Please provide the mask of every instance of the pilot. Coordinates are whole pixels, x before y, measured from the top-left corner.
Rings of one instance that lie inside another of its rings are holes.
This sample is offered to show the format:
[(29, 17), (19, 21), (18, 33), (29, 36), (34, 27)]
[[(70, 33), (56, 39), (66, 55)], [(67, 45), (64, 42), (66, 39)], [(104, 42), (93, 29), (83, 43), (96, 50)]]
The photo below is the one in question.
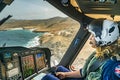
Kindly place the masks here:
[(120, 52), (119, 32), (118, 24), (115, 22), (111, 20), (103, 19), (98, 19), (94, 20), (89, 24), (87, 28), (88, 30), (91, 34), (90, 39), (89, 37), (91, 47), (95, 48), (96, 49), (95, 52), (92, 53), (86, 61), (86, 62), (83, 68), (79, 70), (74, 71), (70, 71), (70, 70), (62, 66), (59, 66), (56, 68), (55, 75), (51, 74), (48, 74), (43, 77), (42, 80), (74, 80), (120, 80)]

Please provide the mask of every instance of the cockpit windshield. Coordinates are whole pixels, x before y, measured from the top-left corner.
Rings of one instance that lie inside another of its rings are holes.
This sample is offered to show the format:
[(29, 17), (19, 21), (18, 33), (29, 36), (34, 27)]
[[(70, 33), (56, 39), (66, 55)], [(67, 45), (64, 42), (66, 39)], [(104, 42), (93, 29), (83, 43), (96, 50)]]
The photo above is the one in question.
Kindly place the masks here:
[[(14, 16), (7, 21), (7, 22), (2, 25), (1, 24), (0, 31), (1, 29), (0, 34), (0, 45), (3, 46), (3, 45), (6, 46), (10, 47), (11, 46), (15, 46), (32, 47), (38, 46), (41, 47), (47, 47), (51, 49), (53, 55), (52, 57), (55, 63), (51, 63), (54, 64), (58, 64), (69, 46), (76, 34), (79, 29), (79, 23), (72, 19), (67, 16), (61, 12), (57, 10), (57, 9), (46, 2), (41, 0), (40, 2), (39, 0), (33, 1), (34, 0), (29, 1), (17, 0), (19, 1), (14, 1), (10, 6), (5, 8), (1, 13), (0, 16), (2, 16), (6, 17), (7, 14), (8, 16), (8, 11), (11, 16)], [(30, 7), (25, 7), (28, 6)], [(13, 9), (14, 7), (14, 11)]]

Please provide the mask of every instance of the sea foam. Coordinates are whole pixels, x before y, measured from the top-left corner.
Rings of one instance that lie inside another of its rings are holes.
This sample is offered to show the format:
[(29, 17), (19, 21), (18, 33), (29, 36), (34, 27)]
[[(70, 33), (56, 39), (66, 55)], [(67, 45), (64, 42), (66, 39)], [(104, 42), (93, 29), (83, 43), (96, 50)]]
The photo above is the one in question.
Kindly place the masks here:
[(40, 45), (39, 40), (39, 36), (36, 36), (36, 37), (30, 40), (30, 41), (24, 46), (29, 48), (32, 47), (36, 47)]

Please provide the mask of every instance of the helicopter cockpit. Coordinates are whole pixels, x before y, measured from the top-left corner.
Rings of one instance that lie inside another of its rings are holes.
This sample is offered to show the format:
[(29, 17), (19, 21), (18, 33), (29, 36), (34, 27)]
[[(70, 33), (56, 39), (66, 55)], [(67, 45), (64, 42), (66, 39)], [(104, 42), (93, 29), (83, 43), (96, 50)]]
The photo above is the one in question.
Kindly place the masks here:
[[(65, 38), (63, 41), (69, 42), (68, 48), (66, 48), (65, 53), (62, 57), (57, 64), (51, 65), (51, 58), (54, 54), (52, 54), (52, 51), (49, 47), (48, 49), (48, 45), (51, 45), (54, 50), (55, 47), (60, 48), (57, 46), (61, 45), (61, 42), (56, 42), (54, 46), (50, 41), (47, 46), (43, 47), (39, 46), (35, 47), (31, 47), (15, 46), (10, 46), (6, 47), (7, 43), (3, 43), (2, 47), (0, 47), (0, 80), (40, 80), (42, 76), (43, 76), (47, 73), (51, 73), (55, 70), (54, 66), (62, 65), (68, 68), (69, 68), (69, 66), (73, 64), (73, 65), (76, 64), (76, 61), (75, 61), (79, 55), (80, 54), (82, 53), (82, 50), (86, 43), (88, 44), (88, 42), (87, 41), (90, 35), (90, 33), (86, 30), (86, 26), (93, 20), (97, 19), (98, 18), (108, 18), (118, 22), (118, 24), (120, 24), (119, 20), (120, 10), (119, 11), (120, 5), (120, 0), (46, 0), (42, 2), (48, 2), (60, 11), (67, 15), (69, 17), (78, 22), (75, 23), (71, 23), (70, 27), (72, 24), (71, 33), (77, 32), (76, 33), (71, 41), (67, 41)], [(48, 28), (51, 26), (55, 28), (54, 30), (50, 29), (52, 32), (56, 30), (57, 31), (58, 30), (55, 26), (63, 25), (64, 22), (65, 26), (68, 25), (69, 22), (65, 22), (68, 18), (63, 19), (65, 20), (59, 19), (62, 24), (59, 24), (56, 19), (58, 19), (58, 18), (55, 19), (56, 23), (53, 21), (52, 20), (54, 19), (50, 19), (51, 23), (47, 22), (48, 20), (39, 21), (35, 22), (36, 25), (41, 22), (42, 26), (46, 26), (45, 24), (47, 24), (47, 29)], [(12, 2), (13, 4), (15, 0), (0, 0), (0, 12), (2, 12), (5, 7), (8, 6), (12, 5)], [(67, 38), (69, 37), (69, 33), (65, 34), (64, 29), (68, 29), (60, 26), (63, 30), (57, 34), (57, 36), (58, 40), (61, 41), (61, 37), (58, 37), (60, 35), (65, 35), (66, 39)], [(13, 16), (15, 15), (8, 15), (8, 16), (0, 20), (0, 26)], [(53, 34), (48, 34), (46, 38), (46, 36), (42, 39), (47, 40), (48, 35), (52, 36), (53, 38)], [(74, 29), (74, 25), (77, 23), (77, 27), (76, 31), (72, 30)], [(29, 29), (27, 25), (31, 23), (29, 21), (25, 21), (28, 22), (25, 28), (25, 29)], [(47, 32), (51, 32), (49, 30), (45, 29)], [(90, 48), (89, 52), (94, 50), (92, 50)], [(50, 36), (50, 38), (49, 40), (53, 39)], [(65, 45), (62, 45), (62, 47), (65, 47)], [(71, 19), (67, 21), (72, 21)], [(19, 22), (21, 23), (25, 22), (24, 20), (23, 22)], [(42, 28), (40, 28), (41, 30), (42, 33)], [(77, 60), (78, 63), (80, 61), (78, 60)], [(46, 42), (42, 42), (40, 43), (44, 43)], [(55, 50), (59, 52), (59, 50)], [(57, 23), (60, 25), (55, 24)], [(63, 53), (61, 52), (60, 52), (61, 54), (60, 55)], [(53, 59), (52, 59), (52, 60), (57, 61)], [(7, 27), (8, 29), (10, 28), (8, 27)]]

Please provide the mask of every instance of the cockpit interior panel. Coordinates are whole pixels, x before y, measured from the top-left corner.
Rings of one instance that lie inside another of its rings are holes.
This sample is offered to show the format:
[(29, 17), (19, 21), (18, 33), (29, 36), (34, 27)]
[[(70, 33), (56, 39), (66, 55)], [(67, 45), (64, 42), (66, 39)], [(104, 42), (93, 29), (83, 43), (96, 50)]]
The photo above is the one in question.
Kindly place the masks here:
[[(3, 47), (1, 48), (0, 49), (0, 79), (3, 80), (24, 80), (24, 79), (28, 80), (39, 74), (37, 73), (40, 73), (42, 69), (47, 68), (48, 68), (47, 60), (48, 62), (48, 60), (46, 56), (46, 51), (45, 50), (47, 49), (37, 48), (33, 48), (35, 49), (30, 48), (20, 47)], [(51, 54), (52, 53), (47, 53), (47, 54)]]

